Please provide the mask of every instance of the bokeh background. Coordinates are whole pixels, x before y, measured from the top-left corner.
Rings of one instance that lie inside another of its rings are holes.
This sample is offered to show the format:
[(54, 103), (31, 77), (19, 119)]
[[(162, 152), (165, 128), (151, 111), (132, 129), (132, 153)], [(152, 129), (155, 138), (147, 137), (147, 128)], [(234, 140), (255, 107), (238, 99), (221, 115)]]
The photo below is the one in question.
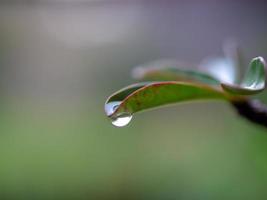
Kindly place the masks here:
[[(200, 102), (169, 107), (136, 115), (129, 126), (122, 128), (113, 127), (105, 115), (103, 108), (105, 100), (111, 93), (133, 82), (130, 73), (134, 66), (162, 58), (170, 58), (197, 63), (207, 56), (214, 55), (222, 55), (222, 43), (228, 38), (234, 38), (243, 48), (247, 64), (251, 58), (261, 55), (267, 59), (267, 1), (225, 0), (204, 1), (190, 0), (185, 1), (150, 0), (0, 0), (0, 7), (0, 137), (0, 199), (188, 199), (193, 200), (206, 199), (267, 199), (267, 130), (239, 118), (232, 108), (224, 102)], [(258, 97), (267, 103), (267, 92)]]

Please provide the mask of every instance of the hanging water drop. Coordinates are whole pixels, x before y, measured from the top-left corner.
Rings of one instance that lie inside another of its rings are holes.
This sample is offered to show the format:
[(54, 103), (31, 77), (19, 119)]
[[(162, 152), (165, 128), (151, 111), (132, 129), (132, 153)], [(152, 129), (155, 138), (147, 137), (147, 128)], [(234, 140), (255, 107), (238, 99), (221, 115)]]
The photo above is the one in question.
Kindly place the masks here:
[(121, 103), (121, 101), (112, 101), (114, 102), (110, 102), (105, 105), (105, 111), (107, 115), (107, 116), (111, 116), (113, 117), (110, 117), (112, 124), (117, 127), (122, 127), (128, 125), (132, 118), (132, 115), (128, 113), (120, 113), (116, 114), (116, 116), (112, 116), (115, 110), (116, 110)]
[(132, 115), (131, 115), (127, 113), (123, 113), (118, 116), (111, 118), (111, 121), (114, 126), (119, 127), (123, 127), (129, 124), (132, 118)]

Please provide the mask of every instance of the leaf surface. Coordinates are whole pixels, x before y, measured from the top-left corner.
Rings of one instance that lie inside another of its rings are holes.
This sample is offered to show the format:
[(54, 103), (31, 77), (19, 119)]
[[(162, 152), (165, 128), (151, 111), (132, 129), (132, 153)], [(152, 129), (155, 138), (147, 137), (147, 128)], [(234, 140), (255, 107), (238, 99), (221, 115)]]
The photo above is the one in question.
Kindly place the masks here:
[[(107, 116), (114, 120), (121, 118), (130, 116), (134, 113), (171, 104), (185, 102), (195, 100), (207, 100), (218, 99), (230, 101), (244, 101), (247, 97), (243, 95), (250, 95), (261, 92), (265, 87), (265, 63), (262, 57), (257, 57), (252, 60), (247, 74), (240, 85), (222, 82), (221, 83), (212, 77), (203, 73), (174, 68), (149, 68), (147, 69), (143, 68), (141, 72), (139, 70), (139, 78), (149, 80), (158, 80), (153, 82), (142, 82), (128, 86), (111, 95), (107, 100), (105, 106), (105, 111)], [(174, 79), (180, 81), (173, 81)]]
[[(184, 82), (169, 81), (167, 82), (160, 82), (146, 83), (139, 88), (133, 85), (122, 90), (109, 97), (106, 103), (106, 112), (108, 116), (112, 117), (124, 113), (128, 113), (132, 114), (141, 111), (162, 106), (170, 104), (183, 102), (192, 100), (211, 99), (226, 99), (227, 97), (224, 93), (216, 88), (204, 85), (192, 83)], [(132, 93), (128, 92), (132, 89)]]

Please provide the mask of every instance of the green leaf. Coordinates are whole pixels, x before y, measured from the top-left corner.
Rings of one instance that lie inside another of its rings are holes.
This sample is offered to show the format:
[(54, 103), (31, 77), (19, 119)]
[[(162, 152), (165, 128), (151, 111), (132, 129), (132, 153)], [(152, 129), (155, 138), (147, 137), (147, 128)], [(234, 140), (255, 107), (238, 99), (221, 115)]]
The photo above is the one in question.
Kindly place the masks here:
[(133, 85), (125, 88), (116, 93), (110, 97), (108, 99), (106, 103), (105, 108), (107, 116), (112, 117), (121, 115), (123, 113), (127, 113), (132, 114), (141, 111), (162, 106), (170, 104), (188, 101), (192, 100), (211, 99), (227, 99), (228, 97), (224, 92), (216, 88), (205, 85), (193, 83), (183, 82), (170, 81), (166, 82), (162, 82), (142, 83), (138, 85)]
[[(204, 100), (218, 99), (230, 101), (244, 101), (247, 97), (241, 95), (249, 95), (257, 93), (263, 90), (265, 86), (265, 64), (263, 58), (259, 57), (252, 60), (252, 61), (248, 72), (241, 85), (237, 85), (226, 83), (219, 83), (217, 80), (210, 76), (202, 73), (174, 68), (159, 67), (157, 68), (139, 68), (139, 72), (135, 74), (140, 75), (136, 78), (140, 78), (148, 80), (160, 80), (162, 81), (148, 82), (143, 82), (136, 84), (134, 84), (122, 89), (110, 96), (106, 102), (105, 107), (106, 115), (112, 119), (112, 123), (118, 126), (123, 126), (130, 122), (132, 114), (138, 112), (171, 104), (195, 100)], [(172, 81), (175, 80), (184, 80), (182, 81)]]
[(143, 82), (139, 83), (133, 84), (122, 89), (116, 92), (109, 97), (105, 104), (105, 111), (107, 116), (112, 115), (112, 113), (114, 112), (113, 108), (115, 107), (110, 106), (110, 104), (114, 104), (114, 102), (118, 102), (121, 101), (134, 92), (139, 89), (149, 84), (148, 82)]
[(138, 80), (147, 81), (185, 81), (189, 82), (202, 83), (210, 85), (220, 85), (220, 82), (212, 76), (199, 71), (193, 70), (188, 70), (177, 68), (181, 64), (177, 62), (165, 60), (161, 60), (163, 61), (159, 61), (151, 63), (150, 63), (141, 67), (138, 67), (133, 70), (133, 77)]
[(245, 77), (240, 85), (230, 84), (226, 83), (222, 83), (221, 85), (224, 90), (232, 94), (239, 95), (249, 95), (258, 93), (265, 89), (265, 62), (263, 58), (261, 57), (257, 57), (252, 60), (250, 64), (249, 69)]

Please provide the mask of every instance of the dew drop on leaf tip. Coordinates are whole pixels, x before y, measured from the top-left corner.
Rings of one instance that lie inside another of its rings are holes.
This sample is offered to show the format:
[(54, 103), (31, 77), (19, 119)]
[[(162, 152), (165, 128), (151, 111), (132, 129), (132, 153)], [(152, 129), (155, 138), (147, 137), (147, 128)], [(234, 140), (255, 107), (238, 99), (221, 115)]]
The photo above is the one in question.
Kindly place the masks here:
[(111, 118), (111, 121), (114, 126), (119, 127), (123, 127), (129, 124), (132, 118), (132, 115), (127, 113), (122, 113), (124, 114), (121, 114), (118, 116)]
[[(115, 116), (110, 117), (112, 124), (117, 127), (123, 127), (129, 124), (132, 118), (132, 115), (128, 113), (124, 112), (125, 113), (119, 113)], [(112, 101), (114, 102), (110, 102), (105, 105), (105, 111), (107, 116), (111, 116), (121, 103), (121, 101)]]

